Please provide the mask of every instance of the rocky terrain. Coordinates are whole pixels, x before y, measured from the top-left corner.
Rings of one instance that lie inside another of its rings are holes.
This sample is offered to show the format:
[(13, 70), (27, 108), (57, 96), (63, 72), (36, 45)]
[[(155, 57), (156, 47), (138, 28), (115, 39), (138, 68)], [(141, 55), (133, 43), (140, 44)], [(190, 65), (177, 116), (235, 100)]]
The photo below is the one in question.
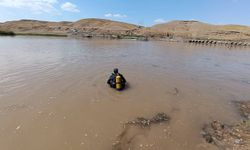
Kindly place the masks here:
[(239, 111), (243, 118), (243, 121), (237, 124), (231, 125), (226, 124), (219, 121), (214, 121), (209, 124), (206, 124), (203, 129), (202, 133), (204, 138), (207, 142), (215, 145), (220, 149), (225, 150), (229, 149), (232, 150), (250, 150), (250, 101), (246, 102), (246, 101), (242, 102), (235, 102), (236, 106), (238, 107)]
[[(4, 23), (0, 23), (0, 31), (14, 32), (15, 34), (28, 35), (53, 35), (62, 36), (85, 37), (91, 38), (93, 37), (127, 39), (125, 38), (133, 39), (137, 39), (146, 40), (150, 39), (171, 40), (183, 40), (198, 43), (217, 43), (219, 40), (222, 44), (224, 40), (225, 41), (250, 43), (250, 27), (246, 26), (236, 25), (213, 25), (196, 21), (174, 21), (167, 23), (155, 25), (151, 27), (145, 27), (137, 25), (115, 21), (102, 19), (84, 19), (74, 22), (53, 22), (33, 20), (29, 20), (9, 21)], [(194, 39), (195, 41), (189, 41)], [(202, 41), (197, 41), (198, 40), (204, 40)]]

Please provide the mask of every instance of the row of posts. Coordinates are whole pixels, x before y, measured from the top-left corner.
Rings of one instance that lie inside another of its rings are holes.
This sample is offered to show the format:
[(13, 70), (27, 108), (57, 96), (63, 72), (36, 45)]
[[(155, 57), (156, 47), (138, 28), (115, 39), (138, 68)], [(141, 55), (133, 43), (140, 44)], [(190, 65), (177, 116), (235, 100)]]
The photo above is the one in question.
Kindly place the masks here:
[(197, 40), (192, 39), (187, 41), (190, 43), (203, 44), (209, 44), (220, 45), (224, 45), (239, 46), (250, 46), (250, 43), (242, 42), (227, 41), (211, 40)]

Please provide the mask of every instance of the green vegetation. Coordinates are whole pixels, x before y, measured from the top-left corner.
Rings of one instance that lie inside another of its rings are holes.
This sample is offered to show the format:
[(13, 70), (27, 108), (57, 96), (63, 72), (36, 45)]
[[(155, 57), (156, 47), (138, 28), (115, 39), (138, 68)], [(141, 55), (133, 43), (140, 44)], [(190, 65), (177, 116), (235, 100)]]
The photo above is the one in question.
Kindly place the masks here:
[(14, 32), (10, 31), (0, 31), (0, 36), (14, 36), (16, 34)]
[(59, 34), (47, 33), (49, 34), (45, 33), (47, 34), (39, 33), (15, 33), (11, 31), (0, 31), (0, 36), (13, 36), (17, 35), (32, 36), (50, 36), (63, 37), (67, 37), (67, 35)]
[(147, 37), (146, 36), (136, 35), (119, 35), (118, 34), (117, 39), (128, 39), (141, 40), (147, 39)]
[(67, 35), (62, 34), (58, 34), (48, 33), (50, 34), (46, 33), (47, 34), (39, 33), (17, 33), (16, 35), (30, 36), (49, 36), (62, 37), (67, 37)]

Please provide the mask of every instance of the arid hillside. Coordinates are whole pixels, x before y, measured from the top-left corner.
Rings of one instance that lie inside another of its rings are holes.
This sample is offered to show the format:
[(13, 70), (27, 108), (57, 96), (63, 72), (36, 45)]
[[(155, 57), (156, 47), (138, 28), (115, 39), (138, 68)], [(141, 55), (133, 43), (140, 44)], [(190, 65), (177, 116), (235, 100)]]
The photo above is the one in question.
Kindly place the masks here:
[(85, 28), (96, 28), (104, 30), (124, 31), (128, 30), (132, 30), (138, 28), (138, 26), (131, 24), (120, 22), (108, 20), (102, 19), (84, 19), (77, 21), (72, 24), (74, 26), (71, 26), (78, 29)]
[(140, 27), (135, 25), (126, 23), (108, 20), (102, 19), (83, 19), (73, 23), (68, 33), (71, 35), (83, 37), (105, 37), (110, 36), (127, 35), (132, 32), (139, 29)]
[(12, 31), (17, 34), (51, 34), (66, 35), (66, 34), (72, 25), (72, 23), (70, 22), (52, 22), (33, 20), (21, 20), (17, 21), (9, 21), (2, 24), (0, 24), (0, 30), (3, 31)]
[(213, 25), (196, 21), (174, 21), (167, 23), (155, 25), (151, 27), (145, 27), (137, 25), (121, 22), (103, 19), (96, 19), (84, 19), (74, 22), (52, 22), (33, 20), (29, 20), (9, 21), (4, 23), (0, 23), (0, 31), (6, 34), (10, 32), (14, 32), (15, 34), (36, 35), (59, 35), (64, 36), (83, 37), (118, 38), (122, 38), (149, 39), (191, 39), (212, 40), (235, 41), (250, 42), (250, 27), (246, 26), (236, 25)]
[(91, 18), (93, 19), (84, 19), (74, 22), (52, 22), (33, 20), (28, 20), (10, 21), (0, 24), (0, 31), (9, 32), (13, 32), (18, 35), (22, 34), (27, 35), (60, 35), (78, 37), (85, 37), (118, 38), (137, 38), (135, 39), (141, 38), (143, 39), (160, 37), (161, 38), (165, 38), (166, 34), (162, 32), (155, 29), (147, 28), (141, 26), (115, 21), (103, 19), (97, 19)]
[(147, 28), (142, 26), (120, 22), (102, 19), (85, 19), (72, 23), (71, 30), (67, 33), (72, 36), (89, 37), (96, 37), (117, 38), (144, 38), (142, 39), (149, 38), (161, 38), (161, 37), (165, 38), (167, 34), (165, 34), (165, 32), (158, 31), (157, 29)]
[(246, 26), (236, 25), (213, 25), (196, 21), (172, 21), (172, 22), (161, 24), (156, 25), (151, 28), (159, 30), (165, 32), (170, 32), (177, 36), (185, 38), (198, 39), (203, 39), (222, 40), (243, 41), (249, 41), (250, 39), (250, 27)]

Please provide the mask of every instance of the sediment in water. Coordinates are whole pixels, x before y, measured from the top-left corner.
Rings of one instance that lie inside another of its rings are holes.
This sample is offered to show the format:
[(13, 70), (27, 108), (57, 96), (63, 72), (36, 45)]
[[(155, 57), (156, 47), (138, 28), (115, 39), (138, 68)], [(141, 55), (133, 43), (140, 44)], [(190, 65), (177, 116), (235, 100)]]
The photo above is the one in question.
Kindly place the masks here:
[[(169, 122), (168, 121), (170, 120), (170, 117), (164, 113), (159, 113), (154, 116), (155, 117), (149, 118), (139, 117), (134, 120), (126, 122), (124, 125), (124, 129), (118, 137), (115, 143), (113, 143), (113, 150), (127, 150), (132, 148), (134, 143), (137, 136), (142, 135), (149, 130), (151, 126), (152, 128), (152, 125)], [(149, 147), (151, 147), (154, 145), (150, 145), (149, 143)]]
[(223, 149), (243, 150), (249, 150), (250, 148), (250, 117), (249, 119), (250, 111), (250, 101), (248, 102), (235, 102), (240, 111), (240, 112), (243, 116), (244, 120), (241, 122), (237, 124), (231, 125), (226, 124), (216, 120), (208, 124), (204, 125), (202, 132), (203, 137), (207, 142), (215, 145), (220, 149), (225, 150)]

